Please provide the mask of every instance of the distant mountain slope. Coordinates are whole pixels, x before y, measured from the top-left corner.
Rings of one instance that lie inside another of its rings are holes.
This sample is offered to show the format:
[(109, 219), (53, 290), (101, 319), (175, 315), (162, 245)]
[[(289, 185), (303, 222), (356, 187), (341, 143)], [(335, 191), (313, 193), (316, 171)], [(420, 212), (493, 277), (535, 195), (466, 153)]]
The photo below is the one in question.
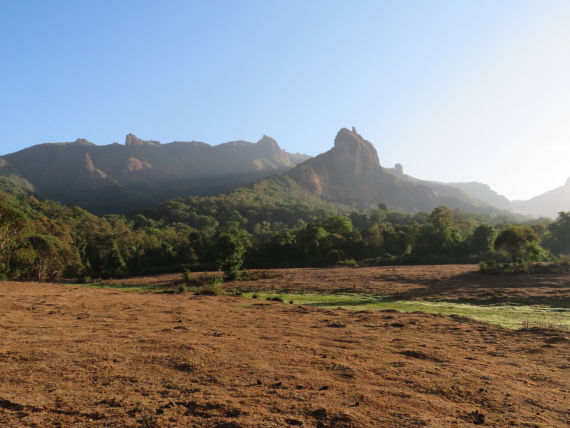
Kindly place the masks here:
[(33, 192), (42, 197), (57, 200), (69, 205), (77, 205), (99, 214), (124, 211), (155, 204), (174, 197), (184, 197), (194, 195), (213, 195), (276, 173), (286, 172), (298, 163), (308, 159), (308, 155), (290, 154), (282, 150), (274, 139), (265, 136), (256, 143), (236, 141), (213, 146), (200, 142), (175, 142), (163, 145), (156, 141), (144, 141), (129, 133), (123, 146), (117, 143), (100, 147), (83, 139), (70, 143), (49, 143), (37, 145), (0, 158), (0, 186), (13, 192)]
[(564, 211), (570, 211), (570, 177), (564, 185), (525, 201), (516, 200), (511, 202), (515, 210), (520, 213), (539, 217), (541, 216), (553, 218), (557, 217), (559, 212)]
[(510, 200), (504, 196), (499, 194), (491, 189), (487, 184), (476, 182), (456, 182), (454, 183), (446, 183), (447, 185), (458, 188), (465, 191), (469, 194), (483, 202), (484, 202), (497, 208), (513, 212), (514, 210)]
[(486, 184), (475, 182), (467, 182), (445, 183), (421, 180), (408, 175), (404, 174), (402, 164), (396, 164), (394, 168), (388, 168), (387, 170), (402, 179), (415, 183), (427, 185), (432, 188), (441, 196), (445, 196), (459, 199), (465, 202), (479, 206), (482, 204), (491, 206), (505, 211), (514, 212), (514, 210), (507, 198), (495, 192)]

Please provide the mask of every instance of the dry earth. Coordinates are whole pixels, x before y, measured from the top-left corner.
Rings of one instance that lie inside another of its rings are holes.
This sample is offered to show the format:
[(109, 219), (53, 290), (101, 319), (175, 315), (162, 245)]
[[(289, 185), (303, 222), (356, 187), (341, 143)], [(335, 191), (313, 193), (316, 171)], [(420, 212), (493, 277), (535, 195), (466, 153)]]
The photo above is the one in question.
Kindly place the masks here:
[[(463, 318), (413, 313), (331, 310), (229, 296), (196, 296), (192, 294), (156, 294), (94, 289), (67, 285), (0, 282), (0, 425), (8, 427), (290, 427), (346, 428), (351, 427), (565, 427), (570, 425), (570, 332), (535, 329), (513, 331)], [(477, 273), (474, 266), (410, 267), (346, 269), (296, 269), (271, 271), (270, 278), (232, 284), (237, 288), (376, 292), (411, 298), (441, 297), (463, 299), (570, 299), (569, 275), (488, 276)], [(168, 283), (181, 275), (125, 281)]]

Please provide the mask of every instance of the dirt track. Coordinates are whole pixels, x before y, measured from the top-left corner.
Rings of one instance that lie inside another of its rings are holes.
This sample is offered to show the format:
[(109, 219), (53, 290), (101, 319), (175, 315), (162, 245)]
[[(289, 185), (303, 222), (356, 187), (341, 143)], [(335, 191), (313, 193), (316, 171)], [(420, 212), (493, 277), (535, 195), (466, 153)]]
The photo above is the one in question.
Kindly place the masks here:
[[(69, 427), (277, 427), (458, 427), (489, 426), (564, 427), (570, 425), (570, 333), (553, 330), (512, 331), (468, 320), (415, 313), (328, 310), (228, 296), (157, 295), (35, 283), (0, 283), (0, 380), (0, 425), (5, 426)], [(477, 275), (474, 267), (438, 267), (322, 269), (275, 271), (273, 278), (235, 285), (241, 287), (305, 289), (375, 289), (392, 287), (394, 294), (476, 296), (527, 293), (568, 299), (567, 276), (525, 277), (513, 283), (510, 278)], [(166, 277), (147, 280), (169, 281)]]

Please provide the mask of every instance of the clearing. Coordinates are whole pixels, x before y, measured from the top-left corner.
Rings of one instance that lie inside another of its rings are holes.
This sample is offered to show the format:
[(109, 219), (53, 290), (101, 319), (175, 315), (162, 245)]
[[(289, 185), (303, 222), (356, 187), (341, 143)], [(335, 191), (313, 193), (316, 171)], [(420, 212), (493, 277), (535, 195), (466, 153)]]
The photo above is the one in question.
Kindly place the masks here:
[[(191, 293), (161, 294), (54, 284), (0, 282), (0, 377), (0, 425), (8, 427), (199, 427), (238, 428), (299, 426), (325, 428), (373, 427), (562, 427), (570, 425), (570, 331), (550, 327), (556, 322), (563, 323), (570, 304), (570, 276), (561, 274), (495, 276), (480, 274), (475, 266), (416, 266), (404, 267), (271, 270), (251, 281), (236, 281), (225, 286), (246, 296), (198, 296)], [(449, 313), (462, 305), (468, 308), (522, 308), (526, 311), (542, 310), (548, 313), (535, 328), (529, 314), (525, 329), (510, 329)], [(181, 274), (106, 282), (123, 288), (136, 287), (164, 290), (181, 279)], [(369, 310), (386, 304), (401, 304), (403, 309), (427, 308), (419, 312), (399, 312), (392, 309)], [(286, 303), (261, 299), (267, 296), (280, 296)], [(343, 306), (365, 310), (345, 310)], [(256, 293), (257, 299), (244, 297)]]

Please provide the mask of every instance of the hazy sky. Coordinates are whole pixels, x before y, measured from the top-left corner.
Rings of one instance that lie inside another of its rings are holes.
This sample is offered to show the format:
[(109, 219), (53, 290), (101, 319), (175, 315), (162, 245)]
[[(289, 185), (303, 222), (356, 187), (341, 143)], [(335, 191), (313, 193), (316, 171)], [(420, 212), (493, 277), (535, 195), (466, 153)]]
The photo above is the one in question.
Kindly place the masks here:
[(265, 134), (274, 137), (284, 150), (316, 155), (331, 148), (338, 129), (353, 126), (377, 148), (382, 166), (402, 163), (405, 172), (418, 178), (442, 181), (481, 181), (511, 199), (526, 199), (564, 184), (570, 171), (570, 0), (396, 0), (385, 1), (283, 0), (160, 0), (20, 0), (2, 2), (0, 9), (1, 63), (0, 70), (0, 154), (7, 154), (39, 143), (73, 141), (81, 137), (100, 145), (123, 141), (127, 133), (163, 142), (196, 140), (214, 144), (240, 139), (255, 142)]

